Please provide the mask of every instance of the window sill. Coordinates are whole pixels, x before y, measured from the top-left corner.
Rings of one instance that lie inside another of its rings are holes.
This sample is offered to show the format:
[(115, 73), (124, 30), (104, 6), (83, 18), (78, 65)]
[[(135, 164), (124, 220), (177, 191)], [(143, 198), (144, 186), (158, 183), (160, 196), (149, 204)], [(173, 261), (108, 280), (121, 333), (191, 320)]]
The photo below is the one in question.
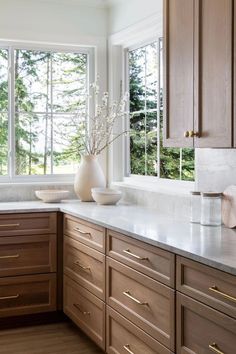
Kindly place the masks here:
[(114, 186), (134, 189), (143, 191), (166, 194), (171, 195), (185, 196), (189, 196), (190, 191), (194, 190), (195, 186), (195, 182), (185, 181), (172, 180), (164, 179), (158, 179), (154, 177), (136, 176), (129, 177), (125, 177), (122, 182), (113, 182), (112, 185)]

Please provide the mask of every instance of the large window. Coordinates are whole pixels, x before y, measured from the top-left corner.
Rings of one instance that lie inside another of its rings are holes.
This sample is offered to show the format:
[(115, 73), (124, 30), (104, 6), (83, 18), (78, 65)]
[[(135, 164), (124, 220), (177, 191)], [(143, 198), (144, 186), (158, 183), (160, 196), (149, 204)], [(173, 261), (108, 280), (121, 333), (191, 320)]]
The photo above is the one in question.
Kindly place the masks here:
[(167, 148), (163, 147), (163, 74), (162, 47), (162, 38), (150, 44), (134, 49), (128, 51), (129, 82), (130, 102), (130, 147), (129, 151), (130, 169), (129, 173), (134, 175), (155, 176), (162, 178), (194, 181), (194, 150), (187, 148), (183, 149), (175, 148)]
[(21, 49), (12, 47), (1, 48), (0, 49), (0, 175), (12, 178), (19, 176), (34, 175), (72, 174), (78, 164), (79, 159), (78, 146), (84, 133), (87, 108), (88, 62), (88, 51), (77, 52)]

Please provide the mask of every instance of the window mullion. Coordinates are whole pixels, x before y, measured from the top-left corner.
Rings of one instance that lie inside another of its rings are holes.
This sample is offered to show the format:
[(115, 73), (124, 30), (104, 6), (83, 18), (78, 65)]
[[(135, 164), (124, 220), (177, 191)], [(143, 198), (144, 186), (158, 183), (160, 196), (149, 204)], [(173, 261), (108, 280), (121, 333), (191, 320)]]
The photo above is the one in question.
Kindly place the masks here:
[(53, 162), (53, 147), (54, 149), (53, 142), (53, 71), (52, 58), (52, 54), (51, 52), (50, 59), (50, 90), (51, 112), (51, 155), (50, 153), (51, 162), (50, 171), (52, 175), (53, 173), (53, 167), (54, 169)]
[(15, 73), (14, 52), (14, 48), (9, 48), (9, 96), (8, 100), (9, 114), (9, 129), (8, 133), (9, 141), (8, 143), (9, 147), (9, 156), (8, 161), (9, 165), (8, 168), (10, 180), (11, 179), (16, 176), (15, 175)]

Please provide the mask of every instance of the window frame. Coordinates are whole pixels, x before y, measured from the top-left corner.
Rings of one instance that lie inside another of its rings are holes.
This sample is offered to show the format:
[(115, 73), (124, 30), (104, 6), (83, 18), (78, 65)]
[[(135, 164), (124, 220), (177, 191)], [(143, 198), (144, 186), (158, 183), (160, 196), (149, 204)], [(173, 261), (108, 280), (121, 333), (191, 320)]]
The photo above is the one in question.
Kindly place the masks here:
[[(114, 34), (109, 37), (109, 58), (110, 62), (109, 67), (109, 88), (112, 99), (116, 98), (118, 89), (117, 84), (114, 79), (118, 77), (123, 84), (123, 91), (128, 88), (127, 81), (129, 81), (127, 60), (128, 58), (128, 51), (134, 49), (138, 48), (159, 40), (159, 38), (163, 36), (163, 17), (162, 13), (158, 13), (147, 18), (119, 32)], [(161, 178), (157, 176), (148, 176), (129, 174), (130, 159), (129, 142), (129, 136), (123, 136), (122, 138), (109, 148), (108, 161), (109, 161), (108, 180), (110, 184), (128, 187), (154, 191), (167, 188), (175, 190), (175, 188), (181, 188), (187, 191), (194, 189), (195, 181), (175, 180), (173, 179)], [(126, 121), (128, 123), (121, 127), (125, 130), (129, 129), (129, 116)], [(121, 65), (120, 71), (117, 70), (117, 63)], [(129, 107), (126, 108), (129, 112)]]
[[(15, 128), (14, 124), (15, 120), (14, 101), (14, 91), (15, 87), (14, 72), (14, 50), (19, 49), (53, 52), (86, 54), (88, 59), (88, 64), (87, 87), (95, 81), (95, 48), (92, 46), (67, 45), (44, 43), (10, 41), (9, 41), (0, 41), (0, 48), (9, 50), (8, 82), (8, 158), (8, 175), (4, 176), (0, 176), (0, 183), (22, 183), (53, 182), (73, 182), (74, 174), (57, 174), (35, 175), (15, 175)], [(91, 98), (88, 102), (88, 115), (93, 114), (94, 106)]]

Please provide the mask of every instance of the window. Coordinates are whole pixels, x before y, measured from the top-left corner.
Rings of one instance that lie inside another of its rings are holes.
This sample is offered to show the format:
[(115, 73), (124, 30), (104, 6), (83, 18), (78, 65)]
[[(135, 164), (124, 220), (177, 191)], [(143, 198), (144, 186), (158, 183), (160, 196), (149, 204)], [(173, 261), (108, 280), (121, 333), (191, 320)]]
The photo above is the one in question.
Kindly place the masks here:
[(129, 153), (130, 169), (127, 174), (150, 176), (156, 176), (161, 178), (185, 180), (190, 181), (194, 180), (194, 149), (184, 148), (185, 149), (163, 147), (163, 82), (162, 37), (159, 40), (136, 49), (128, 50), (129, 83), (130, 101), (130, 144)]
[(39, 175), (61, 175), (74, 173), (80, 157), (77, 148), (85, 129), (85, 118), (87, 114), (87, 94), (89, 71), (89, 51), (75, 52), (25, 49), (10, 47), (0, 49), (0, 175), (12, 178), (20, 176)]

